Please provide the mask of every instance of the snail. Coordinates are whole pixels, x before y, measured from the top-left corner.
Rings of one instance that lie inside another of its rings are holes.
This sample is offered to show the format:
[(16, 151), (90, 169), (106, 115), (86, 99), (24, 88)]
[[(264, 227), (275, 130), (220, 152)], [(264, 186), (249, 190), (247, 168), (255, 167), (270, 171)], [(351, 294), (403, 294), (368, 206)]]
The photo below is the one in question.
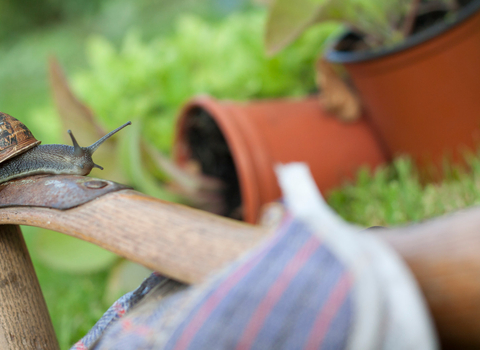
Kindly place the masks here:
[(88, 175), (94, 167), (104, 170), (103, 168), (93, 162), (92, 155), (99, 146), (111, 136), (131, 123), (130, 121), (107, 134), (91, 145), (87, 147), (80, 147), (70, 129), (68, 132), (72, 140), (73, 146), (54, 144), (40, 145), (40, 141), (36, 140), (30, 130), (22, 123), (10, 115), (6, 114), (0, 112), (0, 183), (17, 178), (39, 174), (57, 174)]

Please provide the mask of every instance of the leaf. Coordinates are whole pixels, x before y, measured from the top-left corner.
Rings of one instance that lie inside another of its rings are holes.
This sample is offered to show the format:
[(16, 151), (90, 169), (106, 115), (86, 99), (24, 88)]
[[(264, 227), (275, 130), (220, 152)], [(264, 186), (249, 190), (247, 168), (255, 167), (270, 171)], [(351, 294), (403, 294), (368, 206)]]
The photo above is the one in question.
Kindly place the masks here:
[(77, 98), (72, 91), (68, 83), (62, 68), (55, 56), (49, 57), (49, 77), (56, 107), (62, 119), (62, 122), (66, 127), (76, 131), (86, 143), (91, 144), (107, 132), (96, 122), (95, 117), (91, 109)]
[(298, 37), (312, 25), (329, 21), (335, 21), (348, 26), (364, 35), (364, 41), (371, 47), (376, 47), (387, 44), (394, 44), (404, 38), (400, 30), (401, 22), (405, 20), (411, 0), (398, 0), (382, 1), (360, 0), (299, 0), (294, 2), (287, 0), (276, 0), (271, 8), (267, 24), (265, 41), (267, 54), (273, 54), (279, 51)]
[(129, 177), (130, 181), (134, 186), (138, 190), (149, 195), (165, 200), (176, 202), (180, 201), (180, 197), (166, 190), (165, 186), (146, 170), (142, 157), (141, 142), (141, 136), (142, 124), (140, 119), (137, 119), (127, 131), (120, 144), (120, 156), (125, 174)]
[(86, 242), (79, 239), (55, 232), (46, 230), (42, 230), (38, 234), (36, 241), (35, 248), (39, 259), (46, 265), (55, 269), (72, 273), (86, 273), (102, 271), (112, 265), (118, 258), (118, 256), (91, 243)]
[(314, 0), (299, 0), (295, 1), (287, 0), (277, 0), (272, 3), (269, 15), (267, 20), (265, 36), (265, 42), (267, 54), (272, 55), (278, 52), (296, 39), (307, 28), (318, 20), (319, 14), (325, 6), (326, 0), (321, 2)]
[(171, 192), (181, 196), (183, 202), (188, 205), (210, 212), (218, 214), (224, 213), (226, 204), (223, 197), (224, 183), (219, 179), (202, 174), (199, 164), (191, 160), (181, 167), (152, 146), (142, 141), (142, 151), (144, 152), (151, 164), (155, 166), (156, 170), (164, 174), (169, 182), (168, 188)]

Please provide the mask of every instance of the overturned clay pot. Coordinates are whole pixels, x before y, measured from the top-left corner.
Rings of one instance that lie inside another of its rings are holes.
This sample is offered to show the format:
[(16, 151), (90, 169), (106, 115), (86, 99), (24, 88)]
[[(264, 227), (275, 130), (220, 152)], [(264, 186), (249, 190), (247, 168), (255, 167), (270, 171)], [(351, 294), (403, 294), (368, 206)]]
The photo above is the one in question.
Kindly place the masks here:
[(218, 101), (210, 97), (198, 97), (191, 100), (183, 109), (178, 120), (174, 148), (175, 161), (182, 166), (192, 159), (199, 163), (203, 174), (219, 178), (226, 183), (224, 193), (226, 208), (223, 215), (242, 219), (250, 223), (257, 223), (263, 205), (280, 198), (281, 194), (275, 174), (275, 166), (280, 163), (299, 162), (307, 163), (320, 190), (324, 192), (342, 184), (345, 180), (352, 179), (361, 166), (373, 168), (385, 161), (384, 153), (368, 125), (363, 118), (352, 123), (344, 123), (325, 112), (317, 97), (295, 100), (269, 100), (245, 103)]

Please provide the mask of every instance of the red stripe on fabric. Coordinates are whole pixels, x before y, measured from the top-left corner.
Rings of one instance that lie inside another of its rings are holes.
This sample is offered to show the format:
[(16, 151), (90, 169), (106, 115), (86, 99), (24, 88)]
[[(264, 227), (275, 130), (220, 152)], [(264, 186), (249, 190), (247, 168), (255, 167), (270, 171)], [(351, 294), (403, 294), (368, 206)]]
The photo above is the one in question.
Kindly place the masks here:
[(128, 319), (124, 319), (120, 321), (121, 323), (121, 327), (125, 335), (127, 333), (132, 333), (143, 336), (147, 336), (151, 334), (152, 333), (152, 329), (147, 326), (143, 325), (138, 325), (133, 323), (132, 320)]
[(88, 350), (88, 349), (85, 344), (81, 341), (79, 341), (74, 345), (74, 349), (79, 350)]
[(231, 273), (229, 277), (225, 279), (205, 302), (188, 324), (175, 345), (174, 350), (183, 350), (187, 349), (196, 334), (205, 321), (220, 302), (227, 296), (230, 291), (253, 267), (259, 263), (264, 256), (268, 253), (270, 248), (278, 242), (283, 235), (287, 232), (291, 222), (290, 216), (283, 224), (283, 229), (270, 241), (268, 245), (264, 247), (260, 254), (248, 261), (237, 270)]
[(306, 345), (305, 349), (319, 349), (330, 327), (331, 322), (336, 315), (339, 309), (343, 303), (351, 286), (351, 279), (349, 273), (344, 273), (332, 290), (323, 308), (317, 317), (314, 323), (308, 339)]
[(113, 306), (114, 309), (118, 317), (120, 318), (124, 315), (126, 311), (124, 307), (117, 301), (116, 301)]
[(264, 324), (271, 311), (278, 302), (283, 294), (290, 284), (291, 280), (296, 276), (298, 272), (315, 252), (320, 245), (318, 238), (312, 236), (298, 251), (291, 259), (273, 285), (272, 285), (252, 316), (237, 344), (236, 350), (245, 350), (251, 347)]

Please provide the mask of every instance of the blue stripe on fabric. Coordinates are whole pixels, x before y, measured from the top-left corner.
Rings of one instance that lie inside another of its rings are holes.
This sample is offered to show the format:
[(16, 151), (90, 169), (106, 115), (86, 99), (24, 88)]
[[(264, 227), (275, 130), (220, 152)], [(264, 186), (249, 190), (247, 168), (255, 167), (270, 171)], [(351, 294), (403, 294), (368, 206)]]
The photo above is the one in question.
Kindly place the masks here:
[(339, 309), (332, 322), (321, 346), (321, 349), (336, 350), (342, 350), (346, 348), (348, 337), (347, 335), (350, 334), (350, 331), (353, 319), (353, 313), (352, 288), (344, 300), (342, 305)]
[(346, 272), (343, 266), (330, 251), (326, 246), (320, 246), (304, 267), (294, 278), (282, 297), (281, 302), (276, 305), (266, 321), (265, 327), (260, 331), (252, 349), (287, 349), (302, 348), (307, 340), (312, 327), (319, 313), (338, 281)]
[(195, 340), (195, 345), (190, 348), (195, 349), (202, 344), (206, 344), (212, 333), (219, 333), (215, 330), (219, 323), (225, 324), (224, 331), (216, 341), (220, 348), (229, 349), (237, 344), (238, 340), (249, 321), (252, 315), (263, 300), (266, 294), (270, 289), (271, 285), (275, 283), (286, 266), (310, 237), (310, 234), (306, 233), (302, 224), (294, 221), (283, 239), (278, 242), (256, 267), (255, 266), (236, 288), (232, 290), (230, 294), (226, 296), (221, 305), (211, 314), (210, 318), (212, 322), (205, 325)]

